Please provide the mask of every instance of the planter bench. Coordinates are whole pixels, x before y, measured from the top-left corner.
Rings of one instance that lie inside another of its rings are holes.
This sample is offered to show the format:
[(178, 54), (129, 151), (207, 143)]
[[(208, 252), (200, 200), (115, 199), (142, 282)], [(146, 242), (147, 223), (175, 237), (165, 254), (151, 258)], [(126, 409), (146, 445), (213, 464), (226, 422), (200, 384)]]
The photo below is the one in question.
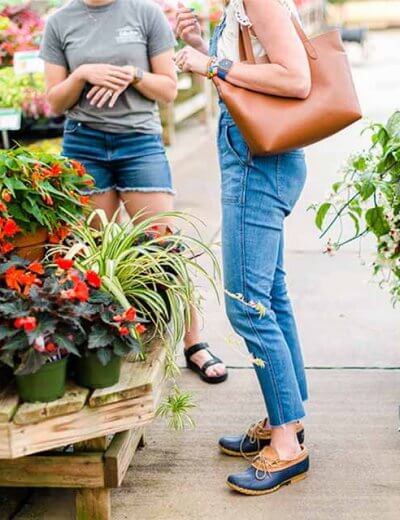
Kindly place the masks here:
[(33, 487), (76, 488), (76, 520), (111, 520), (110, 489), (121, 485), (136, 449), (144, 443), (144, 427), (153, 419), (162, 392), (164, 377), (165, 349), (158, 338), (150, 344), (146, 361), (124, 362), (119, 383), (106, 389), (90, 391), (70, 383), (64, 397), (50, 403), (20, 404), (12, 384), (0, 391), (0, 487)]

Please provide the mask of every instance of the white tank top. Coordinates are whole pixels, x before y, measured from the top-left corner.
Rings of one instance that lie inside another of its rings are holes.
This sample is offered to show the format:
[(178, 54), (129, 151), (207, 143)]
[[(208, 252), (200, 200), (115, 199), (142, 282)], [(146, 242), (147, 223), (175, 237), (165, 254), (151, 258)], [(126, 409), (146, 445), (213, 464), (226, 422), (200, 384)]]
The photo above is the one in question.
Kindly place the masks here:
[[(221, 59), (226, 58), (235, 61), (240, 61), (238, 40), (239, 42), (239, 24), (243, 26), (251, 27), (252, 24), (245, 11), (243, 0), (231, 0), (225, 10), (226, 16), (226, 25), (219, 39), (218, 44), (217, 56)], [(262, 45), (254, 34), (251, 34), (254, 55), (257, 61), (261, 62), (265, 61), (266, 52)], [(292, 0), (277, 0), (290, 12), (297, 14), (296, 8)]]

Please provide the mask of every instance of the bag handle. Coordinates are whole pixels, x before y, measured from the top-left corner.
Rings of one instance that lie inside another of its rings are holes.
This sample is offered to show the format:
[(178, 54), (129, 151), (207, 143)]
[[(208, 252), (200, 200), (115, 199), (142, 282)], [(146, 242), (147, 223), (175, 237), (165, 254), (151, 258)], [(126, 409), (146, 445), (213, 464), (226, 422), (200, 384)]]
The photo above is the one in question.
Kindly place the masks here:
[[(239, 52), (241, 61), (247, 61), (248, 63), (255, 64), (256, 62), (252, 45), (249, 27), (239, 24), (240, 29), (239, 32)], [(307, 54), (310, 58), (315, 60), (318, 59), (318, 55), (316, 51), (308, 37), (304, 31), (297, 17), (291, 12), (291, 20), (295, 27), (297, 33), (299, 37), (303, 44)]]

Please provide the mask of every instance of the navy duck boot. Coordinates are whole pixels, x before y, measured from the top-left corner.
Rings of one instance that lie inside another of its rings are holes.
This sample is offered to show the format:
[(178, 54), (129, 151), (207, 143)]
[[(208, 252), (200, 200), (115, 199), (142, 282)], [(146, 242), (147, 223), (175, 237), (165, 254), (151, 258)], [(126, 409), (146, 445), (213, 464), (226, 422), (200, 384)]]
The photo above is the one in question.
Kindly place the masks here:
[(274, 492), (278, 490), (283, 486), (303, 480), (307, 476), (307, 472), (309, 468), (309, 455), (306, 447), (302, 446), (302, 451), (294, 460), (280, 460), (278, 455), (272, 447), (268, 446), (261, 451), (259, 455), (255, 458), (251, 466), (245, 472), (230, 475), (227, 480), (227, 485), (233, 490), (240, 493), (253, 496), (266, 494)]
[[(219, 446), (223, 454), (233, 456), (255, 456), (265, 447), (270, 445), (271, 439), (271, 429), (265, 429), (265, 426), (267, 419), (264, 419), (250, 427), (247, 433), (240, 436), (228, 436), (220, 438), (219, 442)], [(304, 434), (304, 426), (301, 422), (297, 422), (297, 437), (300, 444), (303, 444), (305, 435)]]

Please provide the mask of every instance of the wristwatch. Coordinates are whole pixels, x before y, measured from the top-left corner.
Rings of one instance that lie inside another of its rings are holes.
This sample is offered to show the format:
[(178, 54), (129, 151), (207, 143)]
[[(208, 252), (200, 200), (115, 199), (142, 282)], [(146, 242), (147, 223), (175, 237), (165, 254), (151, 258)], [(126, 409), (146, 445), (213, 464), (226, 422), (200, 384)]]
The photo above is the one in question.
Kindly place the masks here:
[(232, 60), (226, 59), (220, 59), (217, 64), (218, 68), (217, 75), (220, 79), (226, 80), (226, 77), (234, 63)]
[(137, 84), (143, 79), (144, 75), (144, 70), (138, 67), (135, 67), (134, 80), (133, 78), (132, 85), (136, 85)]

